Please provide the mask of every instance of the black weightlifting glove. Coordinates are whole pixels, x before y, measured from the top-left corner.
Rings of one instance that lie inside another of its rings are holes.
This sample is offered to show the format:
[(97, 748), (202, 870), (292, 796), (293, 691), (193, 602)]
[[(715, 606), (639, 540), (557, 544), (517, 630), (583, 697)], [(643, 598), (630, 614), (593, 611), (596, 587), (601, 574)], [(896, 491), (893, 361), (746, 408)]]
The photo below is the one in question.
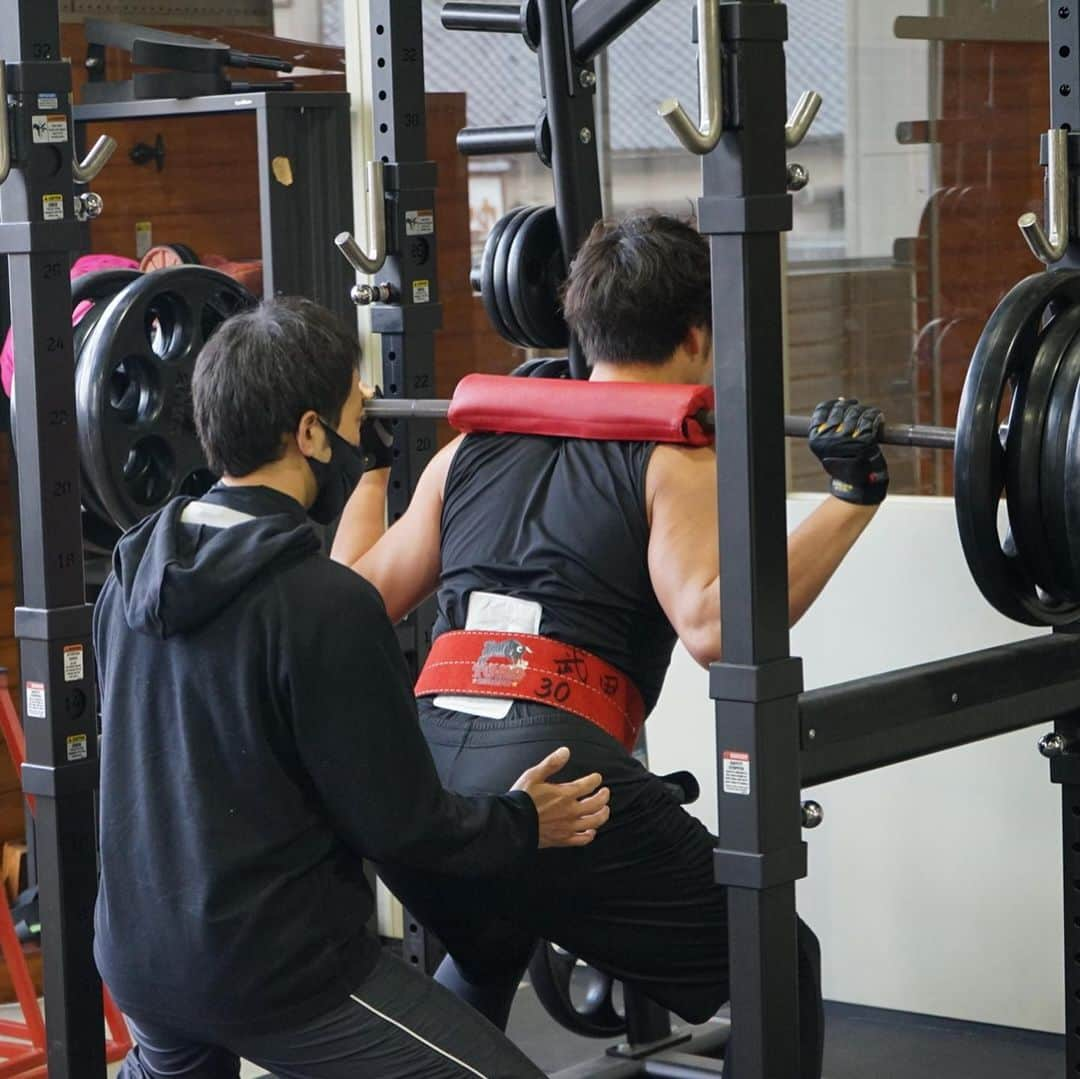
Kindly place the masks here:
[[(364, 472), (390, 468), (393, 461), (393, 433), (388, 423), (369, 416), (362, 421), (360, 432), (360, 448), (364, 457)], [(376, 386), (374, 399), (379, 399), (383, 397), (382, 389)]]
[(854, 399), (840, 398), (823, 402), (817, 406), (811, 419), (809, 434), (809, 448), (820, 460), (830, 477), (830, 490), (835, 497), (854, 504), (870, 506), (880, 504), (886, 495), (889, 480), (887, 464), (877, 440), (884, 421), (880, 409), (861, 405)]

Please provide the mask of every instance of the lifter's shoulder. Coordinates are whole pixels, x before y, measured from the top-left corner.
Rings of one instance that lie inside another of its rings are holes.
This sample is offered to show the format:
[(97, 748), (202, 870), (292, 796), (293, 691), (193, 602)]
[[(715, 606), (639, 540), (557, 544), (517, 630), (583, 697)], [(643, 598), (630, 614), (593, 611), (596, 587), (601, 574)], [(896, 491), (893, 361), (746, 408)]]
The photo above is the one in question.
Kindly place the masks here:
[(714, 446), (695, 447), (673, 444), (658, 444), (651, 455), (646, 474), (646, 498), (650, 523), (657, 498), (696, 498), (708, 494), (710, 498), (715, 498), (716, 456)]

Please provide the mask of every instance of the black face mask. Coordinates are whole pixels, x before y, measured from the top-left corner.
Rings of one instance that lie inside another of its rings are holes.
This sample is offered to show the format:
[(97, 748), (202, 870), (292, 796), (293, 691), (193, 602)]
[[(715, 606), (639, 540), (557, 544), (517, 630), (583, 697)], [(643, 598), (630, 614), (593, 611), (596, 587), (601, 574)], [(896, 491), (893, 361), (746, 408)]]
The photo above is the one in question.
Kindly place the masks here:
[(320, 421), (326, 433), (331, 450), (331, 459), (327, 463), (312, 457), (307, 458), (317, 485), (316, 499), (308, 510), (308, 517), (322, 525), (330, 525), (339, 517), (364, 472), (364, 456), (362, 451), (340, 436), (326, 420), (320, 417)]

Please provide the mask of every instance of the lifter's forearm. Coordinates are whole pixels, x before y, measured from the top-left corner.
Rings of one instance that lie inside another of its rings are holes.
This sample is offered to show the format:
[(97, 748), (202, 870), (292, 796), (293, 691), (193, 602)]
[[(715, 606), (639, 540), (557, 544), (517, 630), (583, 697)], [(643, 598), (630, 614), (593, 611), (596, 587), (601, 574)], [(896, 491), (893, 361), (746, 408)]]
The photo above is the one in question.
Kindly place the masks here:
[[(794, 626), (808, 610), (873, 517), (878, 507), (857, 506), (829, 496), (788, 538), (789, 602), (789, 626)], [(718, 576), (702, 589), (693, 619), (686, 623), (680, 636), (699, 664), (706, 666), (722, 659), (720, 603), (720, 581)]]
[(788, 538), (789, 593), (789, 625), (794, 626), (816, 599), (840, 564), (877, 512), (878, 506), (860, 506), (829, 497)]
[(386, 531), (386, 508), (390, 469), (384, 468), (365, 473), (348, 501), (337, 530), (331, 553), (332, 558), (346, 565), (352, 565), (372, 548)]

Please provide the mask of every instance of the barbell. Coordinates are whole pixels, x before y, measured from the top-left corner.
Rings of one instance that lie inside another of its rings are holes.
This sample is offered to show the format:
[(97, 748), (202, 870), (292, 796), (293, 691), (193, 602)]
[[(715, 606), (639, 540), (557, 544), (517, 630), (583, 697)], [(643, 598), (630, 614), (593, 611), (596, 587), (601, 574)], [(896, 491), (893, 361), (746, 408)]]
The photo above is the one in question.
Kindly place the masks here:
[[(1033, 625), (1063, 625), (1080, 621), (1080, 271), (1060, 270), (1031, 276), (1020, 282), (1000, 301), (981, 334), (969, 365), (955, 429), (920, 425), (889, 425), (879, 435), (883, 444), (954, 451), (954, 494), (959, 536), (973, 578), (986, 599), (1006, 617)], [(382, 399), (367, 403), (369, 415), (396, 420), (446, 418), (451, 401)], [(786, 436), (807, 437), (809, 417), (786, 416), (783, 426)], [(998, 529), (1003, 495), (1007, 519), (1006, 528)], [(708, 414), (694, 417), (708, 426)]]
[[(365, 404), (365, 415), (377, 419), (400, 420), (447, 419), (452, 402), (448, 399), (377, 398)], [(956, 430), (950, 427), (900, 424), (883, 426), (878, 439), (882, 444), (945, 450), (952, 450), (956, 442)], [(788, 415), (784, 417), (784, 432), (787, 437), (807, 438), (809, 431), (811, 417)], [(697, 417), (704, 426), (710, 429), (714, 426), (712, 412), (706, 412)]]
[[(955, 429), (917, 425), (890, 425), (881, 434), (883, 444), (954, 450), (954, 492), (959, 536), (971, 573), (986, 599), (1007, 617), (1033, 625), (1060, 625), (1080, 621), (1080, 270), (1057, 270), (1021, 280), (999, 303), (978, 339), (967, 374)], [(190, 379), (200, 347), (226, 317), (255, 303), (254, 298), (230, 279), (203, 267), (185, 266), (144, 275), (128, 283), (114, 277), (85, 293), (97, 304), (76, 335), (76, 401), (85, 506), (107, 545), (113, 528), (128, 528), (178, 494), (199, 496), (212, 481), (192, 425)], [(395, 420), (444, 418), (450, 401), (390, 399), (368, 402), (369, 414)], [(786, 435), (807, 436), (809, 419), (790, 415), (783, 424)], [(998, 533), (1003, 496), (1009, 527)], [(528, 295), (520, 281), (516, 299)], [(690, 417), (705, 424), (708, 415)]]

